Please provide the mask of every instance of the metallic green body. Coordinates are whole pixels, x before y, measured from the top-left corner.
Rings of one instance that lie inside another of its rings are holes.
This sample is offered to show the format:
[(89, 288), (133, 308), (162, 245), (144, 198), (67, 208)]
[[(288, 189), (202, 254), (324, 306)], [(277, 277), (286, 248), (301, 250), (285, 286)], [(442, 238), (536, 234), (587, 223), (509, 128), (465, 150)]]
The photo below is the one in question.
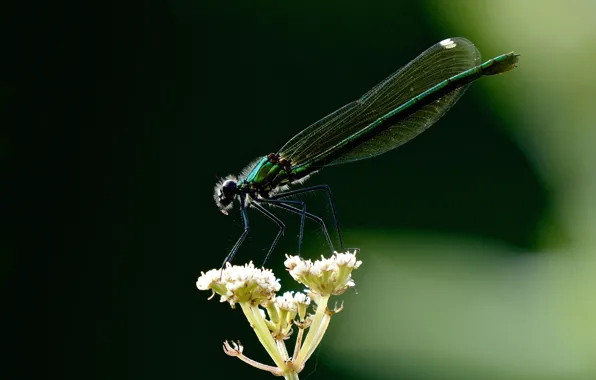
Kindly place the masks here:
[(266, 155), (255, 165), (245, 179), (239, 181), (238, 186), (239, 190), (258, 191), (262, 196), (281, 186), (287, 185), (293, 182), (298, 181), (311, 174), (314, 171), (305, 166), (299, 167), (292, 167), (289, 174), (286, 170), (279, 162), (273, 163)]

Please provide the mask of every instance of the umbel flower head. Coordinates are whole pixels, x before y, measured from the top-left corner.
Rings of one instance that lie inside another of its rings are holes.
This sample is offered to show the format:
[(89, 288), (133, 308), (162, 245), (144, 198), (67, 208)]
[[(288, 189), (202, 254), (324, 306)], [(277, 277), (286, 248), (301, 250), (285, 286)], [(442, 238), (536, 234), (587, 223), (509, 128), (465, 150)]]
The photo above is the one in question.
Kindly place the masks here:
[(327, 259), (321, 256), (321, 260), (318, 260), (313, 263), (311, 260), (304, 260), (297, 256), (292, 256), (286, 255), (287, 259), (285, 265), (294, 279), (308, 287), (310, 291), (319, 295), (338, 295), (344, 293), (348, 288), (356, 286), (351, 277), (351, 271), (359, 268), (362, 262), (355, 259), (355, 254), (347, 253), (336, 253), (331, 258)]
[[(324, 336), (332, 316), (341, 310), (343, 306), (329, 310), (327, 306), (330, 296), (341, 294), (351, 287), (355, 286), (351, 273), (361, 265), (361, 261), (356, 260), (356, 252), (334, 253), (331, 258), (318, 260), (314, 262), (295, 256), (288, 256), (285, 264), (292, 277), (307, 287), (306, 293), (285, 292), (280, 296), (275, 295), (280, 289), (279, 280), (275, 278), (271, 270), (255, 268), (252, 262), (242, 266), (233, 266), (228, 263), (224, 269), (214, 269), (201, 274), (197, 282), (198, 289), (211, 291), (219, 295), (221, 302), (228, 302), (232, 308), (239, 304), (259, 340), (274, 362), (275, 366), (266, 365), (250, 359), (243, 354), (243, 346), (238, 342), (224, 342), (224, 351), (227, 355), (234, 356), (257, 368), (268, 371), (277, 376), (283, 376), (287, 379), (296, 379)], [(292, 356), (288, 351), (285, 343), (293, 334), (295, 327), (297, 332)], [(307, 313), (312, 299), (316, 305), (316, 312)]]
[(275, 298), (275, 292), (279, 290), (281, 286), (271, 270), (255, 268), (252, 262), (243, 266), (232, 266), (230, 263), (226, 263), (226, 267), (223, 271), (219, 269), (213, 269), (205, 273), (201, 272), (201, 275), (197, 281), (197, 288), (200, 290), (206, 290), (210, 289), (221, 296), (221, 302), (229, 302), (232, 307), (241, 302), (249, 302), (257, 304), (263, 304)]

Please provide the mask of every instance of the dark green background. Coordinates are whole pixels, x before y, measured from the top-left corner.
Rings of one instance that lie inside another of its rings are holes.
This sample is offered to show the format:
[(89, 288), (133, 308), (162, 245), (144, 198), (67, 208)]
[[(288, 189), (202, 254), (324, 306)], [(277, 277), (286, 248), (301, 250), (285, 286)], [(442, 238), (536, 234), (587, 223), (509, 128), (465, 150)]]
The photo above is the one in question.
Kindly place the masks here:
[[(274, 151), (302, 128), (357, 97), (431, 45), (458, 32), (436, 23), (428, 5), (421, 2), (300, 2), (290, 3), (193, 1), (98, 3), (70, 2), (2, 5), (1, 19), (3, 40), (0, 89), (1, 133), (5, 227), (1, 242), (5, 345), (9, 351), (4, 369), (14, 374), (2, 378), (103, 379), (184, 379), (248, 377), (271, 378), (221, 353), (223, 339), (239, 339), (250, 344), (249, 357), (266, 360), (239, 310), (231, 312), (194, 287), (200, 271), (218, 267), (242, 230), (236, 210), (224, 218), (215, 207), (212, 196), (216, 178), (238, 172), (254, 158)], [(547, 208), (547, 193), (525, 158), (504, 130), (515, 128), (505, 109), (497, 108), (482, 87), (473, 86), (455, 108), (431, 130), (400, 149), (371, 160), (324, 170), (308, 183), (328, 183), (334, 191), (347, 246), (360, 246), (365, 259), (367, 242), (357, 240), (358, 231), (370, 229), (383, 232), (434, 231), (477, 236), (529, 251), (536, 246), (536, 224)], [(270, 222), (252, 212), (253, 234), (237, 255), (237, 264), (253, 259), (260, 264), (276, 229)], [(284, 214), (289, 230), (269, 264), (280, 272), (284, 253), (297, 250), (295, 217)], [(321, 359), (310, 379), (349, 378), (338, 363)], [(309, 225), (304, 255), (313, 257), (326, 252), (320, 233)], [(310, 197), (310, 209), (330, 219), (322, 197)], [(505, 53), (479, 48), (485, 57)], [(489, 80), (515, 80), (506, 76)], [(316, 366), (310, 362), (305, 374)]]

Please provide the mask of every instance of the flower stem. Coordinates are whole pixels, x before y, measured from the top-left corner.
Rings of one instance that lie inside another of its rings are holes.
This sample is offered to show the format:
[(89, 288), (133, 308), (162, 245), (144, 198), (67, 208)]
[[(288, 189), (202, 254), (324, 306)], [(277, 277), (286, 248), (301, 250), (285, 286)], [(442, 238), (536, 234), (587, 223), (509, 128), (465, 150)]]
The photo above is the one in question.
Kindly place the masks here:
[(285, 345), (285, 343), (283, 339), (275, 339), (277, 346), (278, 350), (282, 355), (284, 359), (285, 360), (289, 360), (289, 355)]
[(331, 318), (331, 314), (325, 312), (319, 325), (317, 330), (313, 331), (314, 338), (313, 339), (308, 347), (308, 350), (303, 350), (304, 362), (308, 361), (310, 357), (314, 352), (320, 343), (328, 327)]
[(241, 302), (240, 304), (245, 315), (249, 321), (259, 340), (279, 369), (284, 373), (287, 369), (285, 361), (278, 349), (276, 343), (259, 311), (258, 306), (252, 305), (248, 302)]
[(304, 331), (304, 328), (300, 327), (298, 332), (297, 334), (294, 351), (293, 354), (293, 359), (295, 360), (297, 357), (299, 353), (301, 348)]
[[(302, 348), (294, 360), (294, 364), (298, 370), (302, 367), (320, 342), (323, 334), (328, 326), (329, 321), (324, 322), (325, 317), (329, 317), (327, 314), (327, 305), (330, 295), (326, 295), (324, 296), (319, 296), (317, 300), (317, 309)], [(322, 326), (322, 331), (319, 331)], [(320, 325), (324, 323), (323, 326)]]
[(294, 371), (291, 371), (284, 374), (284, 379), (289, 380), (299, 380), (299, 378), (298, 374)]
[(238, 343), (234, 342), (230, 343), (227, 341), (225, 341), (223, 347), (226, 354), (230, 356), (236, 357), (242, 361), (256, 368), (270, 372), (276, 376), (283, 376), (282, 372), (279, 368), (263, 364), (251, 359), (247, 357), (243, 354), (243, 348), (239, 341)]

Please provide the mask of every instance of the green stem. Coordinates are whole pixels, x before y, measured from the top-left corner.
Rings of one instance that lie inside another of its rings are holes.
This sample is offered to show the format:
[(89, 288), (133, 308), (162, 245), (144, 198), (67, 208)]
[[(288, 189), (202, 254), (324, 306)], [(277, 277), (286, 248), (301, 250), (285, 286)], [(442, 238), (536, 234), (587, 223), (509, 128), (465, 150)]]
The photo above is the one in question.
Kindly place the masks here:
[(297, 358), (298, 354), (299, 353), (302, 346), (302, 341), (304, 332), (304, 328), (300, 327), (299, 326), (299, 330), (297, 334), (294, 350), (293, 355), (293, 360), (295, 360)]
[(293, 371), (291, 371), (284, 374), (284, 379), (289, 380), (299, 380), (299, 377), (297, 373)]
[(302, 368), (308, 358), (316, 348), (316, 347), (322, 338), (322, 334), (324, 333), (329, 322), (327, 320), (320, 335), (319, 332), (321, 328), (321, 324), (324, 323), (324, 319), (327, 314), (327, 305), (330, 295), (326, 295), (324, 296), (320, 296), (317, 303), (317, 309), (311, 325), (308, 332), (305, 340), (297, 358), (294, 358), (294, 365), (298, 370)]
[(314, 352), (320, 343), (328, 327), (331, 318), (331, 314), (325, 313), (320, 324), (319, 325), (317, 330), (313, 332), (314, 337), (312, 341), (307, 350), (303, 350), (304, 363), (309, 360), (310, 357)]
[(283, 339), (275, 339), (278, 350), (282, 355), (285, 361), (289, 360), (289, 355)]
[(240, 304), (244, 313), (256, 334), (259, 340), (279, 369), (283, 372), (287, 371), (287, 367), (282, 356), (278, 350), (276, 343), (259, 311), (258, 306), (252, 305), (248, 302), (241, 302)]

